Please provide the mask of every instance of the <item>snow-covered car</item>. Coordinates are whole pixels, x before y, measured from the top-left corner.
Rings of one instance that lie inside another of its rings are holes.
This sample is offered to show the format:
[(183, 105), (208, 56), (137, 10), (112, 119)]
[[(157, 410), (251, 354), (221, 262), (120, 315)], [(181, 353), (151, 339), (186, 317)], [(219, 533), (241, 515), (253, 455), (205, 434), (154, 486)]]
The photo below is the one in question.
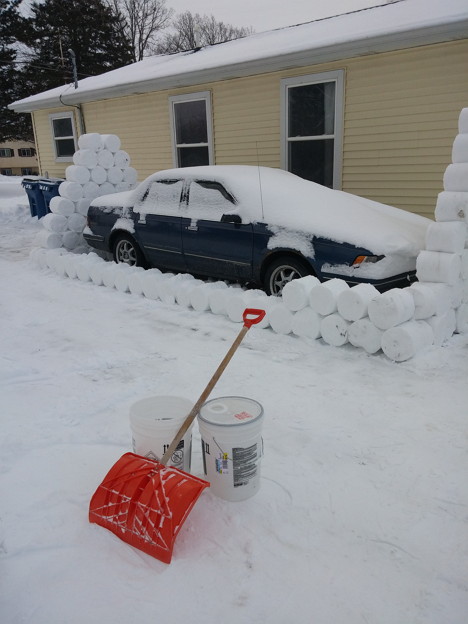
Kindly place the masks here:
[(312, 274), (323, 280), (339, 277), (351, 284), (370, 282), (381, 290), (396, 286), (408, 285), (414, 276), (417, 255), (424, 245), (429, 220), (405, 211), (343, 192), (329, 189), (279, 169), (251, 166), (202, 166), (161, 171), (150, 176), (133, 190), (99, 197), (90, 204), (84, 237), (91, 247), (113, 253), (114, 261), (257, 285), (270, 294), (279, 294), (287, 281)]

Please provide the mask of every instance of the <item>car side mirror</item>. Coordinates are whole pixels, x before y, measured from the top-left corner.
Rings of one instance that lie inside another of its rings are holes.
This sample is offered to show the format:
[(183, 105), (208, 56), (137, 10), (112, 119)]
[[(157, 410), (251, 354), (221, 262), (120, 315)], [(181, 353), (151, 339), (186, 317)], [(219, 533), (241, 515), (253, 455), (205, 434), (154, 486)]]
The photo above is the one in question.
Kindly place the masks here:
[(221, 222), (224, 223), (242, 224), (242, 220), (241, 217), (237, 214), (223, 214), (221, 218)]

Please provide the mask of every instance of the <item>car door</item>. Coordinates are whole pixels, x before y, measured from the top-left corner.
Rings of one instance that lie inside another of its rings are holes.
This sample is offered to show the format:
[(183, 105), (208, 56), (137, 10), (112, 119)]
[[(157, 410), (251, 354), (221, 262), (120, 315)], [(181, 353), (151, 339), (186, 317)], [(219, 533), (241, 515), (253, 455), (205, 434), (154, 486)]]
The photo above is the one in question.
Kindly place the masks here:
[(185, 263), (182, 250), (181, 227), (181, 200), (185, 183), (179, 179), (162, 179), (151, 181), (140, 201), (136, 203), (133, 209), (135, 220), (135, 230), (136, 236), (142, 247), (147, 258), (152, 266), (174, 270), (185, 270)]
[(224, 279), (250, 279), (252, 275), (253, 231), (252, 223), (244, 224), (237, 213), (236, 200), (221, 183), (209, 180), (194, 180), (189, 185), (186, 212), (182, 220), (182, 242), (187, 270), (192, 273)]

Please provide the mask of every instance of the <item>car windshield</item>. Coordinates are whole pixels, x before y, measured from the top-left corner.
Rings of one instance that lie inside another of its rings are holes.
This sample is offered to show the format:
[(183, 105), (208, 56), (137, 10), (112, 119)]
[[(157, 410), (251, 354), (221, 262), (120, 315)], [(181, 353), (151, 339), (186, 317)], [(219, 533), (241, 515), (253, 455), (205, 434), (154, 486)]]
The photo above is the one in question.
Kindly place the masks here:
[(158, 214), (172, 216), (180, 216), (180, 203), (183, 186), (182, 180), (172, 179), (156, 180), (151, 182), (141, 196), (136, 200), (133, 211), (142, 214)]

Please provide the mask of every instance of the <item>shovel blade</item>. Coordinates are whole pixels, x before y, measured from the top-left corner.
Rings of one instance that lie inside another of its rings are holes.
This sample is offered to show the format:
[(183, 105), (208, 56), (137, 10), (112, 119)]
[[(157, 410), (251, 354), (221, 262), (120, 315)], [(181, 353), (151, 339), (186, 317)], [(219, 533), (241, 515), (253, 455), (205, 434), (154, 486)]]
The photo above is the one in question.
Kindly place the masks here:
[(95, 492), (90, 502), (89, 521), (97, 524), (109, 530), (122, 540), (165, 563), (170, 563), (176, 537), (192, 508), (204, 489), (210, 486), (209, 482), (172, 467), (167, 467), (156, 461), (131, 453), (125, 453), (113, 466)]

